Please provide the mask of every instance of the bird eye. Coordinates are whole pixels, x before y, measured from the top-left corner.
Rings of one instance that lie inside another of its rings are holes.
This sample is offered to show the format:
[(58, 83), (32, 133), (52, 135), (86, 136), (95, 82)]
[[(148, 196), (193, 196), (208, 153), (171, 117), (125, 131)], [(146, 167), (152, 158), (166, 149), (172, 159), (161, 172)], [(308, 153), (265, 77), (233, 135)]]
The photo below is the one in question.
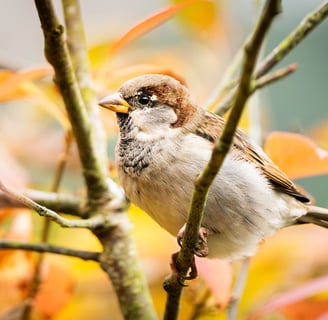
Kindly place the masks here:
[(144, 93), (140, 93), (139, 95), (138, 93), (138, 103), (142, 104), (140, 105), (145, 105), (149, 104), (149, 103), (151, 100), (150, 96)]

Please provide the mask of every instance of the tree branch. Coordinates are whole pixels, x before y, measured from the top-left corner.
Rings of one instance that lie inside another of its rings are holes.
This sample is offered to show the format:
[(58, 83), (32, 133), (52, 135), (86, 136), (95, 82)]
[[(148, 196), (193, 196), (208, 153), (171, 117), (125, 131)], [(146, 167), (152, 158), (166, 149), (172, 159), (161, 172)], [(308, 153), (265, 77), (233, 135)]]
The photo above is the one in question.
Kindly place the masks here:
[(294, 63), (288, 66), (278, 70), (268, 75), (263, 76), (257, 80), (253, 81), (252, 85), (251, 86), (251, 94), (253, 94), (256, 90), (264, 87), (283, 78), (284, 78), (297, 70), (297, 65), (298, 64)]
[[(84, 216), (82, 211), (81, 198), (76, 195), (65, 193), (46, 192), (37, 190), (27, 189), (29, 190), (24, 190), (24, 195), (32, 200), (37, 203), (50, 209), (54, 211), (73, 215), (77, 216), (82, 217)], [(13, 198), (8, 197), (4, 192), (0, 192), (0, 208), (17, 208), (26, 207), (23, 203)]]
[(7, 186), (0, 180), (0, 190), (4, 193), (9, 197), (29, 208), (35, 210), (40, 216), (44, 216), (57, 223), (63, 227), (78, 228), (87, 228), (93, 230), (101, 226), (104, 227), (108, 224), (108, 219), (103, 215), (96, 215), (91, 218), (82, 220), (77, 220), (67, 219), (61, 216), (54, 211), (47, 208), (35, 202), (29, 198), (13, 189)]
[(68, 256), (75, 257), (85, 260), (99, 261), (100, 256), (101, 252), (95, 252), (80, 250), (76, 250), (44, 243), (35, 244), (29, 243), (23, 243), (15, 241), (0, 240), (0, 249), (5, 250), (3, 249), (12, 250), (17, 250), (32, 251), (42, 253), (50, 253)]
[[(45, 39), (45, 53), (48, 60), (55, 68), (56, 81), (62, 94), (77, 142), (87, 189), (87, 212), (93, 215), (106, 217), (113, 207), (116, 214), (111, 214), (105, 222), (97, 228), (93, 228), (94, 233), (102, 244), (104, 249), (100, 259), (100, 265), (109, 276), (115, 289), (123, 315), (127, 319), (155, 319), (156, 315), (154, 311), (149, 293), (138, 259), (133, 241), (130, 232), (130, 224), (125, 211), (127, 204), (126, 199), (121, 196), (121, 189), (112, 181), (108, 179), (107, 163), (104, 151), (105, 142), (95, 128), (99, 125), (98, 113), (90, 110), (92, 101), (81, 95), (80, 90), (82, 83), (77, 83), (76, 78), (64, 37), (63, 28), (59, 23), (50, 0), (35, 0)], [(74, 6), (74, 10), (78, 10), (76, 1), (67, 1), (65, 5)], [(78, 41), (79, 36), (72, 35), (69, 41)], [(80, 20), (79, 13), (74, 15), (74, 19)], [(119, 191), (119, 196), (115, 198), (115, 191)], [(82, 25), (81, 21), (75, 21), (75, 23)], [(74, 50), (71, 45), (72, 55)]]
[(50, 64), (54, 67), (56, 82), (59, 88), (65, 103), (66, 108), (77, 144), (82, 165), (84, 178), (87, 186), (88, 203), (90, 207), (99, 206), (99, 203), (106, 203), (110, 196), (106, 179), (108, 175), (105, 163), (103, 155), (98, 156), (97, 143), (93, 140), (94, 134), (91, 120), (85, 107), (75, 75), (64, 37), (64, 28), (59, 23), (50, 0), (35, 0), (36, 5), (44, 35), (45, 41), (45, 55)]
[[(202, 219), (209, 188), (218, 172), (229, 149), (245, 104), (250, 94), (251, 79), (263, 40), (274, 18), (281, 10), (279, 0), (268, 0), (265, 4), (265, 6), (252, 35), (246, 43), (244, 47), (244, 59), (239, 86), (233, 105), (231, 113), (224, 128), (220, 138), (215, 145), (211, 158), (204, 170), (196, 180), (187, 222), (183, 239), (183, 245), (177, 256), (176, 262), (176, 266), (181, 276), (185, 278), (193, 262), (194, 249), (198, 240), (198, 234)], [(165, 319), (176, 319), (177, 317), (182, 287), (176, 275), (173, 272), (170, 277), (166, 279), (164, 286), (167, 292), (167, 300), (165, 314)]]
[(286, 38), (282, 40), (278, 46), (274, 48), (270, 54), (262, 61), (260, 65), (257, 69), (255, 74), (255, 78), (258, 79), (269, 71), (278, 63), (297, 45), (327, 17), (328, 13), (328, 5), (327, 1), (323, 1), (323, 3), (314, 11), (306, 16), (301, 22)]
[[(259, 79), (269, 71), (287, 55), (294, 47), (304, 40), (307, 35), (312, 31), (323, 21), (324, 21), (328, 14), (328, 5), (326, 1), (324, 1), (319, 8), (305, 17), (301, 22), (286, 38), (282, 40), (276, 48), (272, 50), (270, 54), (261, 62), (255, 73), (255, 80)], [(232, 106), (233, 101), (236, 93), (236, 89), (232, 89), (231, 91), (217, 107), (215, 108), (211, 106), (211, 108), (215, 109), (217, 114), (222, 115), (226, 113)], [(219, 98), (215, 98), (211, 101), (219, 101)]]
[[(99, 113), (100, 113), (95, 90), (95, 86), (91, 77), (87, 50), (80, 8), (78, 0), (62, 0), (66, 27), (67, 31), (67, 40), (68, 48), (71, 58), (73, 67), (84, 104), (84, 105), (89, 117), (92, 121), (92, 128), (91, 135), (92, 142), (96, 147), (97, 155), (101, 160), (102, 163), (107, 163), (106, 142), (106, 138), (101, 119)], [(107, 166), (105, 170), (107, 171)]]

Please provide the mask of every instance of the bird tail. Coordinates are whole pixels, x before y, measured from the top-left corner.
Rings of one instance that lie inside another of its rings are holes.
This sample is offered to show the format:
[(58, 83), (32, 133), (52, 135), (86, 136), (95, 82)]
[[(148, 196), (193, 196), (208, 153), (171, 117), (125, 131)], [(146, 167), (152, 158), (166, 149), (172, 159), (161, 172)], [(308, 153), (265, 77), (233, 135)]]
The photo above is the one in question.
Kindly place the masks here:
[(300, 223), (310, 223), (327, 228), (328, 228), (328, 209), (315, 206), (311, 205), (308, 205), (308, 210), (307, 214), (299, 218), (298, 221)]

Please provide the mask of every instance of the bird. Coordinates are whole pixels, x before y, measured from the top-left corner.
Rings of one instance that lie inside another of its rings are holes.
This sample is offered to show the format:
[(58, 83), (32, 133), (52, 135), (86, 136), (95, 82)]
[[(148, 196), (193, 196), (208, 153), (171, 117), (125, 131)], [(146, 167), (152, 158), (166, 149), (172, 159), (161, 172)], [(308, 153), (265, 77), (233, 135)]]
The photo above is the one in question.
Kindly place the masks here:
[[(129, 200), (148, 214), (162, 227), (181, 240), (187, 218), (195, 180), (210, 159), (214, 145), (219, 138), (226, 121), (221, 117), (204, 109), (197, 104), (186, 85), (173, 77), (162, 74), (145, 74), (131, 79), (122, 84), (116, 92), (101, 99), (99, 105), (116, 113), (119, 132), (115, 153), (115, 160), (119, 180)], [(206, 234), (206, 253), (195, 247), (195, 253), (201, 256), (231, 260), (242, 259), (255, 255), (259, 244), (282, 228), (299, 224), (310, 223), (328, 228), (328, 209), (312, 205), (308, 196), (299, 190), (283, 171), (276, 166), (259, 145), (255, 143), (241, 130), (237, 128), (231, 146), (220, 170), (210, 188), (201, 225), (203, 232), (200, 236)]]

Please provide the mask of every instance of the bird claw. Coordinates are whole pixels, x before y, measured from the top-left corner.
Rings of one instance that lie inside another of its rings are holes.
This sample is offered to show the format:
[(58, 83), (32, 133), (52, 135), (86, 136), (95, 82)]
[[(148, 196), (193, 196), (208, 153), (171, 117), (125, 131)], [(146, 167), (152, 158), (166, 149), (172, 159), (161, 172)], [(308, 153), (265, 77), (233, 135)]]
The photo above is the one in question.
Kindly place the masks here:
[(187, 285), (185, 283), (186, 280), (192, 280), (196, 278), (198, 274), (194, 258), (194, 256), (190, 267), (190, 271), (188, 275), (186, 276), (181, 274), (177, 265), (177, 261), (178, 253), (177, 251), (176, 253), (172, 254), (171, 258), (171, 262), (170, 264), (173, 275), (174, 274), (176, 278), (178, 283), (183, 287), (187, 287)]
[[(206, 257), (208, 254), (207, 237), (213, 232), (208, 229), (202, 226), (199, 230), (199, 238), (197, 243), (193, 250), (194, 254), (199, 257)], [(177, 241), (179, 246), (182, 247), (183, 245), (183, 238), (185, 230), (186, 225), (184, 225), (179, 231), (177, 237)]]

